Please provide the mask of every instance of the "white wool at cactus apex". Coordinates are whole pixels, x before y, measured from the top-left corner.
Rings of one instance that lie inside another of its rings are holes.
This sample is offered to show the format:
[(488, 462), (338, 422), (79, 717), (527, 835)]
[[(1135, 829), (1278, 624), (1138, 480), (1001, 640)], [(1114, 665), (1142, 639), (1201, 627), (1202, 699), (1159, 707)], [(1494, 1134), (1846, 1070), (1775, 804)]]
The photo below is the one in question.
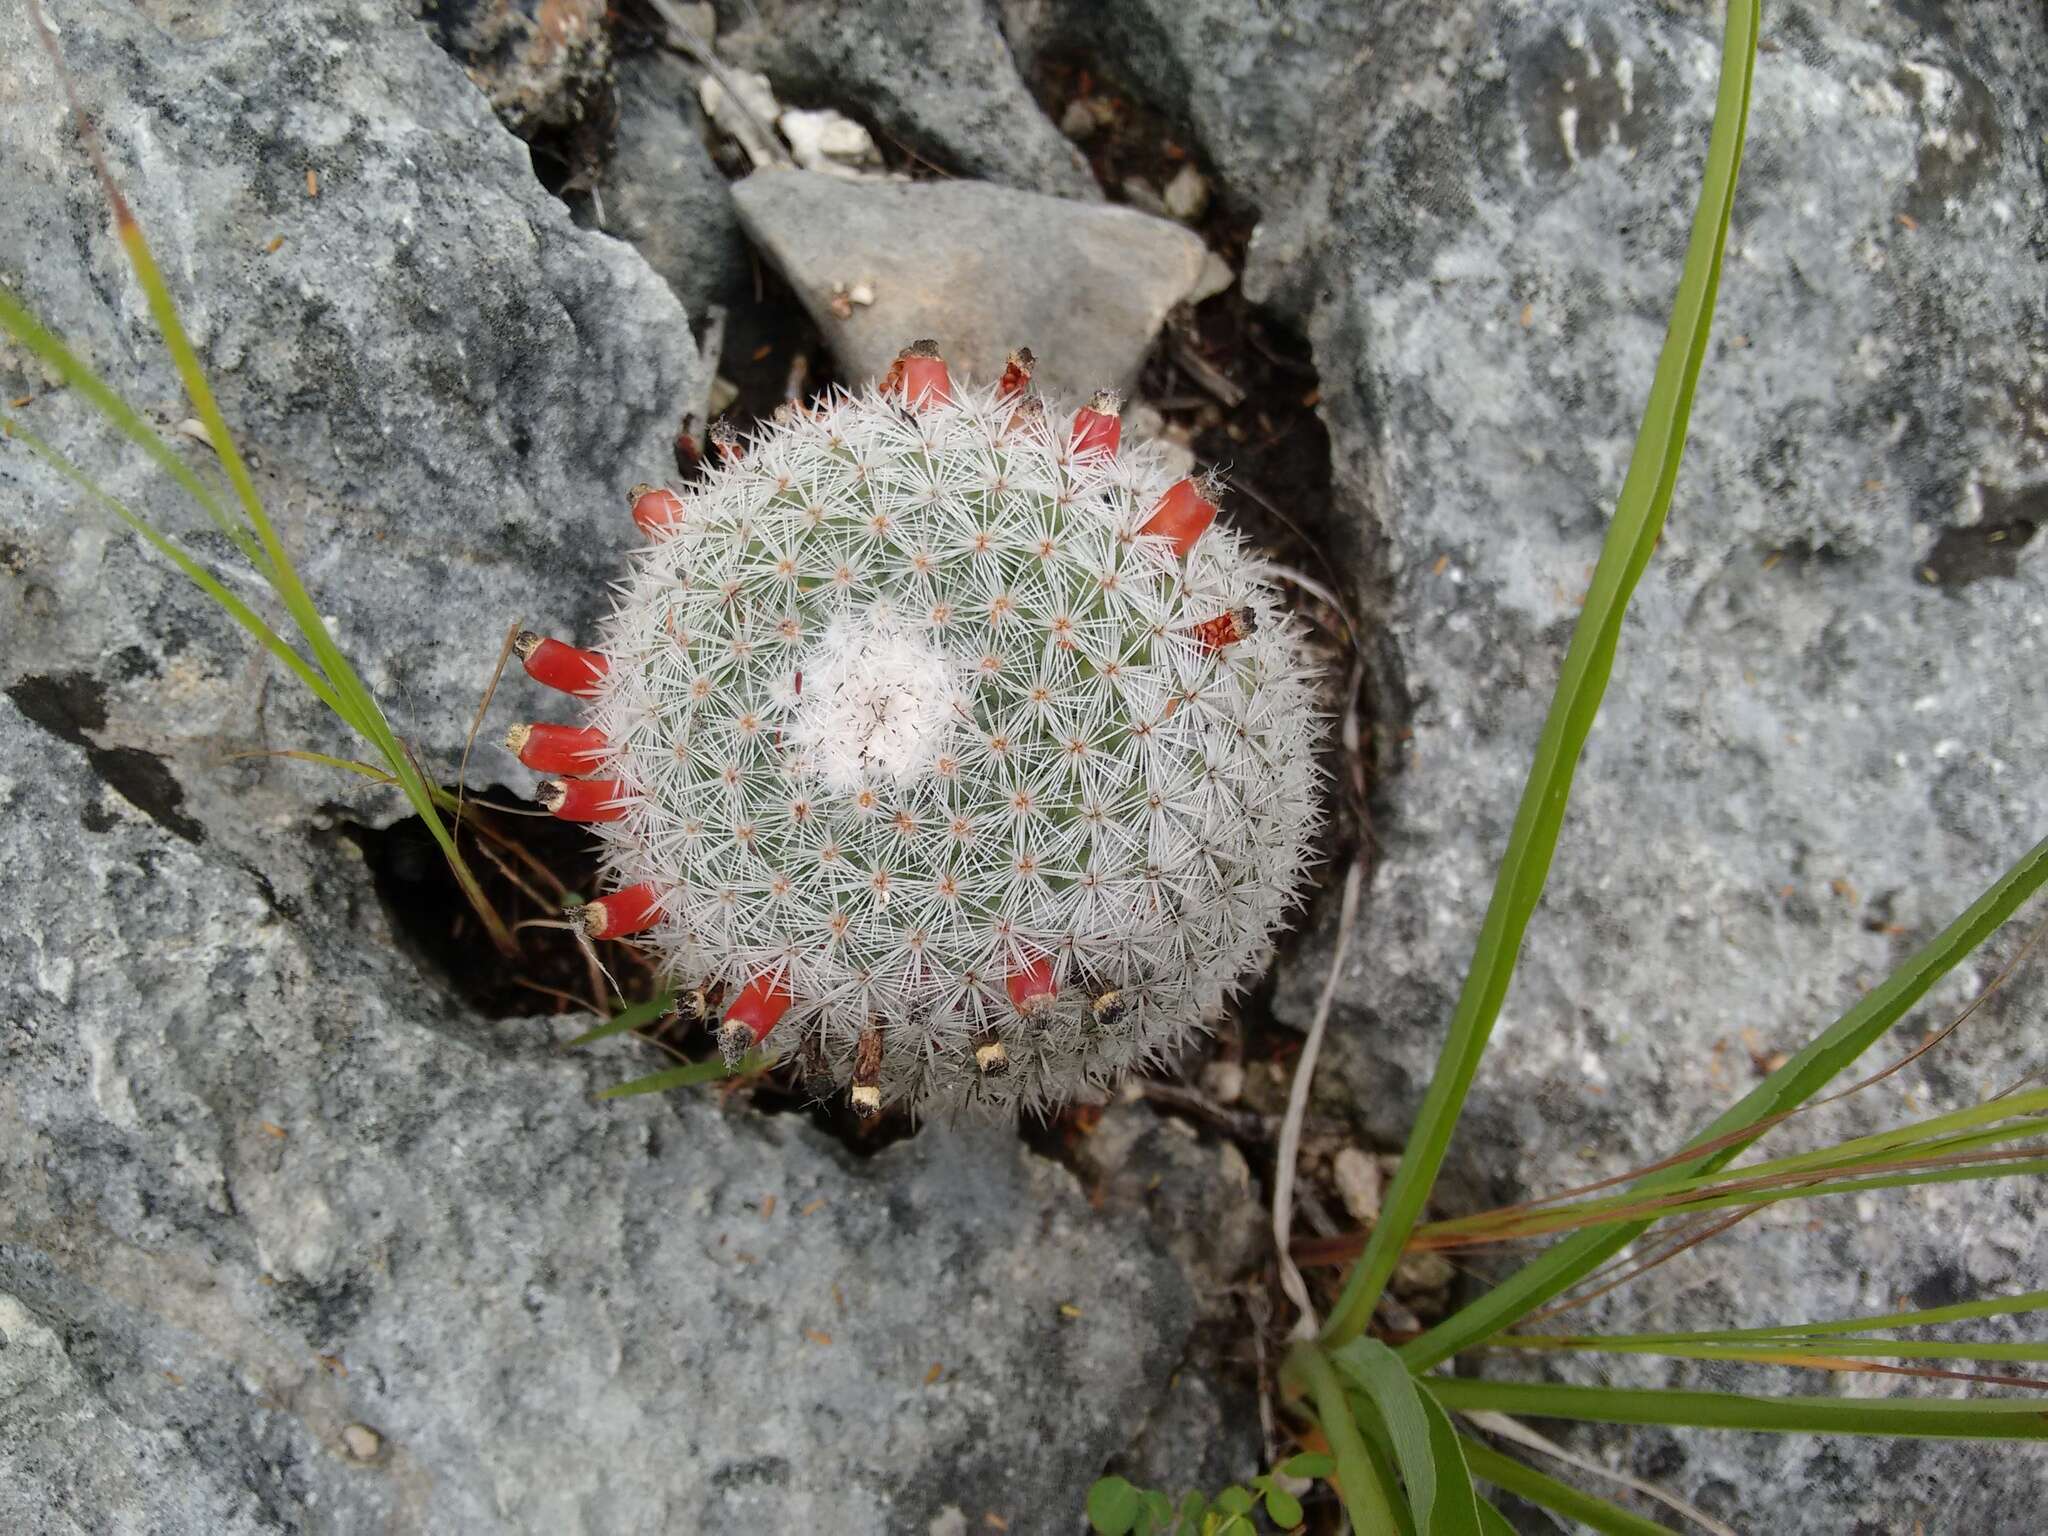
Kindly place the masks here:
[(1070, 410), (1032, 392), (1028, 351), (982, 389), (954, 381), (932, 343), (915, 343), (879, 384), (784, 410), (755, 438), (714, 435), (715, 459), (691, 485), (633, 492), (633, 516), (649, 536), (593, 649), (523, 634), (517, 648), (530, 675), (583, 701), (583, 724), (518, 726), (507, 742), (529, 766), (559, 775), (541, 787), (547, 808), (599, 830), (611, 893), (581, 909), (589, 934), (650, 944), (671, 979), (716, 1002), (729, 1056), (760, 1048), (800, 1062), (814, 1083), (846, 1085), (856, 1106), (1044, 1108), (1101, 1090), (1134, 1067), (1167, 1057), (1214, 1019), (1302, 889), (1319, 802), (1313, 677), (1297, 631), (1256, 559), (1215, 518), (1215, 484), (1169, 477), (1149, 450), (1124, 447), (1114, 396)]

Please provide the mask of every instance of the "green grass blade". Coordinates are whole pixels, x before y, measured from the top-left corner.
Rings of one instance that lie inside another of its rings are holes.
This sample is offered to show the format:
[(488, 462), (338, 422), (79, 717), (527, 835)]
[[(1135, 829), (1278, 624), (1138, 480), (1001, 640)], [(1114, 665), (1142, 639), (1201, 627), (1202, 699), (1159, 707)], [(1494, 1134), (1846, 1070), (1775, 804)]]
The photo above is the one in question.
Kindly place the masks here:
[[(1418, 1395), (1429, 1427), (1430, 1454), (1435, 1465), (1439, 1497), (1433, 1518), (1427, 1528), (1428, 1536), (1480, 1536), (1484, 1526), (1481, 1503), (1472, 1482), (1472, 1474), (1462, 1450), (1462, 1442), (1442, 1407), (1428, 1394)], [(1389, 1354), (1400, 1370), (1398, 1357)]]
[(1758, 0), (1729, 0), (1721, 78), (1702, 189), (1667, 334), (1618, 504), (1560, 675), (1471, 964), (1434, 1074), (1378, 1222), (1322, 1336), (1338, 1344), (1362, 1334), (1434, 1183), (1512, 976), (1522, 938), (1542, 892), (1564, 818), (1573, 777), (1611, 672), (1628, 601), (1661, 533), (1683, 451), (1697, 376), (1704, 358), (1747, 120), (1758, 20)]
[(1627, 1389), (1545, 1383), (1507, 1382), (1431, 1376), (1421, 1382), (1445, 1409), (1493, 1411), (1519, 1416), (1611, 1423), (1729, 1429), (1755, 1432), (1868, 1434), (1900, 1437), (2023, 1440), (2048, 1439), (2048, 1399), (2022, 1398), (1934, 1399), (1777, 1396), (1657, 1389)]
[[(1675, 1210), (1704, 1208), (1678, 1200), (1686, 1195), (1709, 1196), (1769, 1187), (1774, 1183), (1842, 1174), (1855, 1175), (1923, 1160), (1969, 1153), (2048, 1132), (2048, 1089), (2013, 1095), (1866, 1136), (1849, 1139), (1824, 1149), (1668, 1181), (1655, 1190), (1659, 1204), (1669, 1200)], [(1522, 1238), (1589, 1224), (1611, 1214), (1632, 1214), (1645, 1202), (1641, 1188), (1614, 1195), (1522, 1207), (1423, 1224), (1416, 1229), (1418, 1237)]]
[[(1790, 1325), (1608, 1336), (1610, 1342), (1645, 1343), (1737, 1342), (1755, 1340), (1796, 1340), (1807, 1337), (1858, 1333), (1862, 1331), (1926, 1326), (1987, 1318), (2048, 1309), (2048, 1290), (2037, 1290), (2016, 1295), (1931, 1308)], [(1590, 1337), (1597, 1336), (1521, 1336), (1517, 1338)]]
[(602, 1090), (597, 1096), (601, 1100), (616, 1099), (666, 1091), (673, 1088), (699, 1085), (733, 1076), (741, 1076), (767, 1070), (775, 1064), (775, 1057), (749, 1053), (733, 1068), (728, 1068), (721, 1058), (713, 1058), (668, 1069)]
[(1610, 1501), (1557, 1480), (1468, 1436), (1464, 1447), (1468, 1464), (1476, 1477), (1536, 1505), (1578, 1521), (1604, 1536), (1671, 1536), (1666, 1527), (1635, 1514)]
[(1745, 1341), (1687, 1341), (1620, 1338), (1608, 1339), (1595, 1335), (1554, 1336), (1536, 1335), (1501, 1335), (1485, 1347), (1539, 1352), (1560, 1351), (1650, 1354), (1671, 1358), (1726, 1359), (1772, 1364), (1793, 1363), (1796, 1357), (1820, 1354), (1856, 1359), (1955, 1359), (2035, 1363), (2048, 1362), (2048, 1342), (1913, 1340), (1888, 1340), (1854, 1336), (1760, 1339)]
[[(2024, 854), (1942, 933), (1921, 948), (1833, 1024), (1699, 1134), (1695, 1143), (1713, 1142), (1801, 1105), (1849, 1066), (1909, 1011), (1937, 982), (1979, 946), (2048, 880), (2048, 839)], [(1640, 1235), (1650, 1222), (1635, 1219), (1597, 1228), (1565, 1239), (1453, 1315), (1399, 1349), (1411, 1370), (1419, 1371), (1496, 1334), (1584, 1278)], [(1675, 1164), (1641, 1180), (1634, 1188), (1645, 1193), (1730, 1162), (1748, 1143), (1737, 1142), (1698, 1159)]]
[(108, 184), (118, 235), (189, 398), (212, 443), (266, 559), (257, 562), (301, 634), (339, 702), (335, 711), (376, 748), (451, 866), (451, 870), (501, 953), (516, 953), (516, 943), (464, 859), (436, 809), (434, 794), (352, 665), (336, 645), (266, 513), (244, 460), (240, 455), (146, 239), (117, 190)]
[(105, 490), (61, 452), (11, 418), (0, 418), (0, 429), (23, 444), (90, 497), (100, 503), (168, 559), (305, 684), (327, 706), (340, 714), (339, 702), (325, 680), (261, 618), (199, 562)]
[(143, 450), (191, 496), (258, 571), (268, 577), (267, 561), (249, 531), (236, 522), (212, 490), (157, 431), (120, 395), (70, 350), (63, 340), (43, 327), (5, 286), (0, 286), (0, 328), (53, 369), (69, 388), (101, 412), (125, 436)]
[(1397, 1355), (1378, 1339), (1358, 1338), (1329, 1353), (1331, 1363), (1372, 1401), (1387, 1432), (1387, 1438), (1412, 1516), (1419, 1531), (1432, 1531), (1438, 1480), (1429, 1421), (1419, 1389)]
[[(440, 829), (424, 786), (407, 766), (408, 758), (376, 702), (334, 642), (271, 523), (219, 406), (144, 234), (117, 188), (107, 181), (118, 236), (189, 399), (236, 494), (266, 559), (257, 562), (313, 653), (316, 662), (346, 706), (341, 715), (379, 749), (451, 859), (459, 859), (452, 838)], [(481, 896), (472, 879), (466, 885)]]
[(1321, 1430), (1336, 1461), (1336, 1478), (1346, 1515), (1359, 1536), (1397, 1536), (1403, 1529), (1391, 1503), (1392, 1475), (1371, 1452), (1353, 1416), (1337, 1371), (1319, 1349), (1303, 1344), (1290, 1353), (1287, 1367), (1308, 1389)]
[(671, 990), (624, 1009), (609, 1020), (564, 1043), (563, 1049), (575, 1049), (623, 1033), (644, 1027), (661, 1018), (675, 1006), (676, 993)]
[[(1638, 1196), (1618, 1210), (1613, 1202), (1600, 1202), (1596, 1209), (1566, 1206), (1538, 1214), (1515, 1226), (1450, 1242), (1428, 1242), (1430, 1249), (1467, 1248), (1565, 1231), (1612, 1226), (1614, 1220), (1661, 1220), (1721, 1209), (1907, 1187), (2028, 1175), (2042, 1171), (2048, 1147), (2038, 1142), (2022, 1147), (1958, 1151), (1954, 1141), (1943, 1141), (1930, 1150), (1864, 1164), (1839, 1179), (1816, 1173), (1778, 1175), (1768, 1180), (1735, 1178), (1693, 1194)], [(1984, 1139), (1973, 1137), (1966, 1142), (1973, 1146)]]
[(1481, 1530), (1484, 1536), (1517, 1536), (1514, 1526), (1488, 1501), (1481, 1498), (1478, 1502)]

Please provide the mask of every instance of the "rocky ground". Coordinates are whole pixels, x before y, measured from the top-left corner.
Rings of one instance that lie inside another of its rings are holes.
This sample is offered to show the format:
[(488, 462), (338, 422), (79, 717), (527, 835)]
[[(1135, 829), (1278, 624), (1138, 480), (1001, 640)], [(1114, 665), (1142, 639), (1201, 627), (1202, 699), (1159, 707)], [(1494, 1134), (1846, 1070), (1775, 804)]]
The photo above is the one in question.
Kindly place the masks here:
[[(1332, 870), (1363, 846), (1373, 870), (1308, 1128), (1302, 1228), (1354, 1228), (1422, 1092), (1656, 356), (1712, 109), (1716, 8), (1685, 4), (951, 1), (917, 10), (867, 0), (486, 4), (284, 0), (271, 7), (47, 0), (92, 113), (313, 592), (421, 759), (451, 782), (508, 624), (586, 630), (631, 542), (624, 488), (668, 473), (682, 418), (751, 417), (931, 334), (976, 373), (1027, 341), (1063, 389), (1133, 388), (1131, 427), (1233, 475), (1232, 512), (1288, 570), (1365, 732), (1339, 753)], [(1332, 888), (1205, 1058), (1129, 1100), (1026, 1131), (895, 1124), (867, 1136), (775, 1087), (596, 1104), (592, 1091), (663, 1059), (635, 1042), (567, 1056), (580, 962), (542, 933), (510, 968), (489, 957), (393, 799), (267, 749), (347, 750), (332, 723), (190, 587), (11, 444), (0, 455), (0, 795), (10, 912), (0, 949), (0, 1529), (31, 1531), (1070, 1531), (1096, 1474), (1210, 1488), (1263, 1462), (1261, 1328), (1283, 1328), (1263, 1222), (1278, 1098), (1335, 940)], [(2048, 22), (2031, 2), (1772, 5), (1719, 316), (1670, 527), (1639, 595), (1548, 892), (1440, 1200), (1470, 1210), (1654, 1158), (1843, 1008), (2048, 827), (2048, 314)], [(1587, 1327), (1697, 1327), (1850, 1314), (2039, 1286), (2048, 1230), (2026, 1189), (1950, 1187), (1760, 1220), (1597, 1304)], [(2028, 1450), (1637, 1432), (1574, 1441), (1745, 1532), (2033, 1532), (2046, 1462)], [(167, 430), (187, 416), (25, 15), (0, 13), (0, 278)], [(2043, 1065), (2039, 961), (1938, 1052), (1808, 1134), (1962, 1105)], [(0, 388), (21, 420), (211, 556), (226, 546), (75, 394), (0, 347)], [(1889, 1045), (1916, 1043), (2018, 948), (2006, 938)], [(1646, 1384), (1784, 1380), (1643, 1363), (1609, 1375)], [(1467, 1280), (1418, 1265), (1403, 1300), (1426, 1316)], [(507, 799), (532, 787), (493, 753), (468, 778)], [(567, 885), (588, 874), (571, 845), (535, 840)], [(483, 721), (488, 742), (523, 708), (509, 689)]]

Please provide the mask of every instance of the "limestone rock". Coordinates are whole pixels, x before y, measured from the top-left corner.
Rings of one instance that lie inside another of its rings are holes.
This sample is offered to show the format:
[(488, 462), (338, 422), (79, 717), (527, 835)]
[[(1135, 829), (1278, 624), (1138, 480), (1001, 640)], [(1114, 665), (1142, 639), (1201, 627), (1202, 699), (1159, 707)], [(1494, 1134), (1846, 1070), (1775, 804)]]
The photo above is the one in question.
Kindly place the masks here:
[[(1118, 207), (1078, 204), (976, 182), (852, 183), (812, 172), (760, 171), (733, 187), (742, 224), (763, 255), (784, 274), (833, 347), (843, 376), (861, 380), (883, 373), (905, 343), (925, 336), (939, 339), (954, 370), (982, 380), (999, 376), (1008, 351), (1025, 344), (1038, 355), (1043, 386), (1083, 398), (1102, 387), (1128, 388), (1166, 315), (1197, 283), (1207, 253), (1198, 237), (1170, 223)], [(864, 282), (871, 286), (875, 301), (842, 317), (834, 313), (834, 294)]]

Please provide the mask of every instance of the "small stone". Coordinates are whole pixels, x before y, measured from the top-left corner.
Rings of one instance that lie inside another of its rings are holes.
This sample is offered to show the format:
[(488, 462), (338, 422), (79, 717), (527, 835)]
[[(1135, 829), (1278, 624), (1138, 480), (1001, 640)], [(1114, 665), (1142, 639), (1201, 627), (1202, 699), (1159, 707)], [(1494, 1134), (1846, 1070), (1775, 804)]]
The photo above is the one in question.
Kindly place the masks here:
[(815, 111), (791, 108), (781, 112), (777, 123), (798, 165), (806, 169), (855, 179), (879, 169), (883, 161), (872, 138), (862, 125), (831, 109)]
[(716, 416), (730, 408), (739, 398), (740, 391), (737, 383), (720, 374), (714, 380), (708, 397), (710, 414)]
[(1337, 1152), (1332, 1162), (1331, 1177), (1346, 1210), (1361, 1226), (1369, 1226), (1377, 1220), (1381, 1208), (1383, 1184), (1380, 1166), (1371, 1155), (1355, 1147), (1347, 1146)]
[(724, 78), (732, 83), (730, 92), (719, 77), (707, 74), (698, 86), (702, 109), (719, 131), (740, 144), (754, 167), (783, 164), (787, 160), (770, 127), (782, 115), (767, 76), (745, 70), (727, 70)]
[(1208, 1064), (1201, 1072), (1200, 1082), (1203, 1092), (1216, 1103), (1223, 1105), (1234, 1105), (1243, 1096), (1246, 1074), (1241, 1062), (1219, 1060)]
[(1186, 223), (1197, 222), (1209, 208), (1210, 188), (1207, 180), (1193, 163), (1186, 163), (1166, 185), (1162, 195), (1165, 211), (1169, 216)]
[(1072, 100), (1065, 109), (1059, 123), (1060, 131), (1068, 138), (1075, 141), (1083, 141), (1093, 136), (1103, 124), (1090, 99), (1083, 97)]
[(381, 1435), (373, 1429), (360, 1423), (352, 1423), (343, 1430), (342, 1437), (349, 1455), (359, 1461), (367, 1462), (376, 1459), (382, 1449), (383, 1443)]
[(1398, 1264), (1391, 1283), (1396, 1293), (1405, 1298), (1445, 1291), (1456, 1273), (1449, 1260), (1439, 1253), (1426, 1251), (1407, 1255)]

